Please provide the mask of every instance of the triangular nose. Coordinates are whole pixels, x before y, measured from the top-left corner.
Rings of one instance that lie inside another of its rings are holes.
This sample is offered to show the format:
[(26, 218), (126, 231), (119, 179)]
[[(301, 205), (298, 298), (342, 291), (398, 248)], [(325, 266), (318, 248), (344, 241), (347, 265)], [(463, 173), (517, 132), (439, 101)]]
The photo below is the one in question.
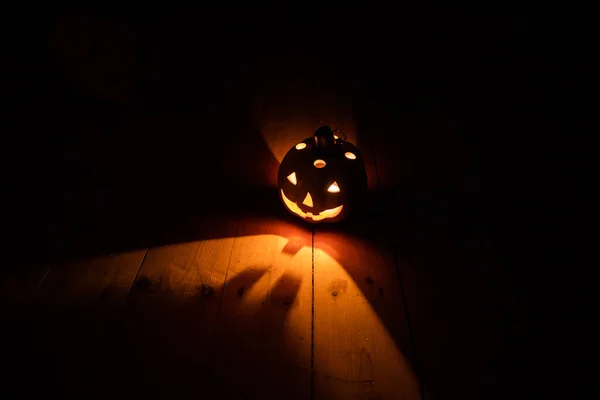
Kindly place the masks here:
[(313, 207), (313, 203), (312, 198), (310, 194), (311, 193), (307, 193), (307, 194), (302, 204), (312, 208)]

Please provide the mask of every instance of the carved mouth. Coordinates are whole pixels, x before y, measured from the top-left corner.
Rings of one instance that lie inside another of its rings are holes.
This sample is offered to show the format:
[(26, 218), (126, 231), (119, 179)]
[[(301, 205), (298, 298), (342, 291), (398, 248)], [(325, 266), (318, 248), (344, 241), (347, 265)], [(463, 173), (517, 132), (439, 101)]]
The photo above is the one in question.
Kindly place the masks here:
[(343, 205), (330, 209), (325, 210), (316, 215), (310, 212), (304, 212), (300, 209), (298, 205), (287, 198), (281, 189), (282, 198), (285, 204), (290, 211), (301, 217), (306, 219), (310, 219), (313, 221), (320, 221), (327, 218), (333, 218), (339, 215), (343, 209)]

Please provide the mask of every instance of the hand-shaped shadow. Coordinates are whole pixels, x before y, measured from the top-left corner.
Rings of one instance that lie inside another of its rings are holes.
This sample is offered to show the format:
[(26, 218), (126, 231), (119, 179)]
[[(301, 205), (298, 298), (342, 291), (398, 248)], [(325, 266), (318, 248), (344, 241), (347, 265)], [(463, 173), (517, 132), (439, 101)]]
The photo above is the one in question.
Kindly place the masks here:
[(287, 314), (295, 308), (295, 301), (301, 282), (296, 276), (284, 273), (267, 293), (261, 292), (259, 296), (252, 289), (269, 270), (269, 266), (253, 266), (228, 279), (224, 286), (214, 288), (202, 284), (195, 293), (172, 292), (163, 282), (152, 282), (141, 276), (125, 307), (119, 337), (124, 337), (123, 347), (116, 351), (117, 356), (129, 360), (110, 377), (120, 383), (116, 386), (129, 389), (133, 395), (152, 397), (174, 396), (186, 398), (207, 395), (223, 398), (308, 398), (310, 367), (297, 352), (299, 347), (285, 342), (289, 335), (284, 334)]

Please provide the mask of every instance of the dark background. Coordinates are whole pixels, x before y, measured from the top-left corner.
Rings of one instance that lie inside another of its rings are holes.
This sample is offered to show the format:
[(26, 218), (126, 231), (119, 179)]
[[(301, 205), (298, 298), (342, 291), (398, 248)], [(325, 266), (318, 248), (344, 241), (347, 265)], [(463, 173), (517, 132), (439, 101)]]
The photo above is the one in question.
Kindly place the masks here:
[[(583, 126), (587, 88), (581, 76), (592, 70), (592, 55), (585, 51), (589, 27), (565, 16), (557, 23), (548, 15), (513, 9), (452, 10), (435, 7), (426, 10), (406, 7), (395, 13), (372, 9), (304, 9), (293, 12), (276, 9), (244, 9), (232, 12), (211, 8), (159, 13), (153, 10), (115, 17), (63, 11), (30, 16), (5, 17), (3, 93), (7, 118), (3, 136), (9, 198), (29, 211), (19, 217), (34, 220), (56, 214), (63, 195), (73, 189), (99, 189), (113, 184), (157, 186), (157, 174), (184, 182), (203, 165), (220, 165), (222, 169), (242, 171), (236, 163), (249, 161), (216, 159), (234, 145), (221, 138), (236, 133), (236, 122), (248, 131), (256, 127), (256, 99), (266, 82), (313, 78), (335, 80), (338, 91), (347, 91), (362, 126), (388, 127), (377, 132), (382, 149), (395, 149), (410, 160), (389, 173), (392, 184), (417, 194), (442, 190), (477, 193), (487, 221), (502, 225), (514, 210), (535, 201), (531, 195), (558, 185), (567, 185), (568, 164), (581, 164), (569, 147), (567, 138)], [(409, 114), (411, 123), (427, 127), (412, 137), (397, 131)], [(266, 183), (259, 171), (237, 173), (239, 180)], [(143, 127), (120, 126), (132, 116), (151, 120)], [(286, 58), (296, 69), (281, 71), (269, 67)], [(202, 130), (184, 132), (191, 112)], [(165, 130), (176, 138), (163, 149)], [(205, 180), (220, 172), (218, 168), (196, 179)], [(205, 143), (198, 151), (185, 145)], [(325, 70), (327, 75), (304, 71)], [(156, 127), (157, 118), (165, 125)]]
[(30, 15), (4, 16), (3, 92), (5, 113), (2, 140), (5, 204), (4, 223), (8, 265), (15, 267), (183, 240), (186, 225), (205, 215), (231, 211), (240, 192), (251, 191), (256, 195), (243, 206), (263, 213), (272, 209), (271, 175), (276, 164), (262, 140), (256, 103), (265, 86), (296, 79), (315, 85), (330, 83), (351, 99), (360, 131), (370, 132), (369, 141), (381, 163), (381, 189), (401, 220), (412, 217), (416, 226), (432, 226), (448, 232), (457, 247), (466, 250), (474, 232), (485, 232), (486, 241), (506, 269), (517, 306), (507, 322), (507, 350), (500, 358), (498, 378), (507, 377), (507, 387), (529, 385), (534, 394), (548, 378), (557, 341), (575, 312), (562, 295), (573, 253), (566, 252), (565, 232), (574, 231), (573, 200), (586, 200), (574, 186), (573, 167), (588, 167), (570, 138), (584, 129), (593, 82), (586, 80), (594, 61), (586, 43), (592, 34), (584, 18), (557, 17), (515, 9), (450, 10), (437, 7), (422, 9), (402, 7), (395, 11), (379, 9), (188, 9), (175, 12), (145, 11), (112, 16), (58, 11)]

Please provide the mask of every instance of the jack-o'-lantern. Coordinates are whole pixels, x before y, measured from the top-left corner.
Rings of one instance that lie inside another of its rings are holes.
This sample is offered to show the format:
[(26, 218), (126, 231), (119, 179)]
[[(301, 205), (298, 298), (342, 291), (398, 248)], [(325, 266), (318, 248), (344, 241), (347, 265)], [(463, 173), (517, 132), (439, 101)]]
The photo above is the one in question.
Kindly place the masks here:
[(367, 179), (364, 163), (361, 152), (353, 145), (347, 141), (338, 137), (329, 127), (323, 126), (316, 131), (314, 136), (308, 138), (291, 148), (282, 161), (278, 171), (278, 183), (280, 196), (287, 209), (292, 213), (311, 223), (326, 222), (335, 222), (345, 218), (360, 200), (367, 187)]

